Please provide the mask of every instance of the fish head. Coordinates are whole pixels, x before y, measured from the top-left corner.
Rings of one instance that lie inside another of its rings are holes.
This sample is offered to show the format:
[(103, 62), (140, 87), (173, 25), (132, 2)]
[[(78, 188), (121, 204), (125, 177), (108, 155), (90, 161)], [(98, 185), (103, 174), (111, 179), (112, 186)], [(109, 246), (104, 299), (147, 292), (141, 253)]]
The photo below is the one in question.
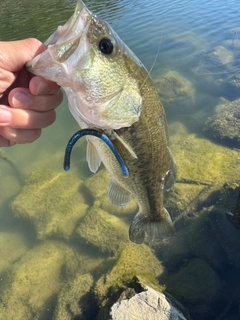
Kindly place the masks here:
[(45, 43), (47, 49), (25, 65), (27, 69), (34, 74), (39, 75), (49, 80), (57, 82), (66, 92), (68, 99), (70, 110), (81, 127), (94, 127), (102, 129), (117, 129), (130, 126), (139, 119), (142, 107), (141, 84), (138, 79), (137, 74), (144, 68), (140, 61), (118, 36), (107, 22), (101, 20), (89, 10), (82, 1), (78, 1), (73, 16), (68, 20), (64, 26), (60, 26), (49, 38)]

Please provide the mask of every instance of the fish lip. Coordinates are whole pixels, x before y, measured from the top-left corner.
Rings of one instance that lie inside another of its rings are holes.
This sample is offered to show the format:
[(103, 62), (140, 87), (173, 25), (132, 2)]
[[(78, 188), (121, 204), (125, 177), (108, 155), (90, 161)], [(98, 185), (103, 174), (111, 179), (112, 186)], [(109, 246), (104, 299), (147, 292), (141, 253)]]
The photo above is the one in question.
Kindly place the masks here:
[[(70, 41), (75, 38), (79, 37), (80, 40), (83, 36), (83, 35), (87, 33), (90, 23), (90, 21), (93, 15), (92, 13), (81, 0), (78, 0), (75, 9), (74, 13), (69, 19), (63, 26), (59, 26), (55, 32), (44, 42), (45, 47), (46, 45), (46, 50), (39, 54), (31, 60), (25, 64), (25, 68), (30, 72), (37, 74), (35, 70), (39, 61), (43, 56), (44, 54), (49, 53), (51, 57), (55, 60), (48, 49), (56, 45), (63, 46), (65, 41)], [(79, 21), (82, 21), (82, 24), (79, 28)], [(83, 57), (86, 52), (83, 52)]]
[[(44, 44), (48, 47), (48, 46), (57, 44), (58, 41), (61, 37), (61, 42), (58, 43), (60, 44), (66, 40), (66, 38), (71, 39), (71, 37), (73, 38), (78, 35), (84, 33), (84, 30), (88, 29), (88, 28), (92, 14), (81, 0), (78, 0), (76, 4), (75, 10), (73, 14), (69, 19), (63, 26), (59, 26), (55, 32), (46, 40)], [(79, 29), (79, 19), (81, 22), (81, 16), (86, 17), (87, 17), (88, 22)], [(69, 34), (73, 34), (74, 35), (69, 37)]]

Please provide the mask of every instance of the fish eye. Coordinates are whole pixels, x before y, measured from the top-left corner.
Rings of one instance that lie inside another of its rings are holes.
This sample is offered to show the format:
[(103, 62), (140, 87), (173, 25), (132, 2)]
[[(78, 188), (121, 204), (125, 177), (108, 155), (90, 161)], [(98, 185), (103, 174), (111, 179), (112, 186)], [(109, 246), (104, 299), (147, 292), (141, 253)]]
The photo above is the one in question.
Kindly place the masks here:
[(106, 55), (108, 55), (112, 53), (114, 48), (113, 44), (111, 40), (107, 38), (104, 38), (100, 40), (99, 44), (99, 48), (102, 53)]

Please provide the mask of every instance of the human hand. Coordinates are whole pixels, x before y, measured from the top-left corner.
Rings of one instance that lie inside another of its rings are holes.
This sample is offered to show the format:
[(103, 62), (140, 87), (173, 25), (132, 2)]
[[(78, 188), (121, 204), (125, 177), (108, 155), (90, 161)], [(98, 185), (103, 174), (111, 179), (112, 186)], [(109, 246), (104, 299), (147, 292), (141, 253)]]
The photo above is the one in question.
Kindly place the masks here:
[(0, 42), (0, 147), (5, 147), (14, 145), (18, 143), (28, 143), (34, 141), (41, 135), (41, 129), (46, 127), (53, 123), (56, 117), (54, 109), (62, 102), (63, 96), (62, 92), (57, 84), (44, 79), (38, 76), (34, 76), (25, 69), (24, 65), (38, 54), (45, 50), (45, 46), (36, 39), (32, 38), (10, 42)]

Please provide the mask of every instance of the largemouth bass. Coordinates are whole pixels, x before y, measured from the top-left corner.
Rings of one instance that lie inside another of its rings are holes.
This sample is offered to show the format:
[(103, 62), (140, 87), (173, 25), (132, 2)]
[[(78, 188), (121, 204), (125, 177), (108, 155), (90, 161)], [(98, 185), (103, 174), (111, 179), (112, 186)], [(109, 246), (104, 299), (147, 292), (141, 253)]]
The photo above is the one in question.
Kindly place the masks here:
[(172, 222), (169, 214), (163, 205), (163, 192), (171, 188), (176, 178), (176, 168), (174, 159), (168, 145), (168, 141), (165, 112), (153, 83), (147, 71), (140, 61), (115, 33), (109, 24), (99, 19), (90, 12), (82, 1), (78, 1), (73, 15), (64, 26), (60, 26), (52, 36), (45, 42), (47, 49), (27, 64), (28, 70), (35, 74), (56, 82), (65, 90), (68, 100), (70, 111), (82, 129), (89, 128), (100, 130), (108, 136), (121, 156), (129, 172), (128, 178), (123, 176), (120, 166), (109, 147), (102, 141), (96, 137), (88, 136), (87, 159), (91, 171), (96, 172), (102, 160), (111, 175), (110, 185), (108, 195), (112, 205), (125, 206), (134, 196), (140, 209), (133, 220), (129, 230), (130, 240), (136, 243), (142, 243), (147, 235), (149, 242), (164, 239), (171, 236), (174, 231)]

